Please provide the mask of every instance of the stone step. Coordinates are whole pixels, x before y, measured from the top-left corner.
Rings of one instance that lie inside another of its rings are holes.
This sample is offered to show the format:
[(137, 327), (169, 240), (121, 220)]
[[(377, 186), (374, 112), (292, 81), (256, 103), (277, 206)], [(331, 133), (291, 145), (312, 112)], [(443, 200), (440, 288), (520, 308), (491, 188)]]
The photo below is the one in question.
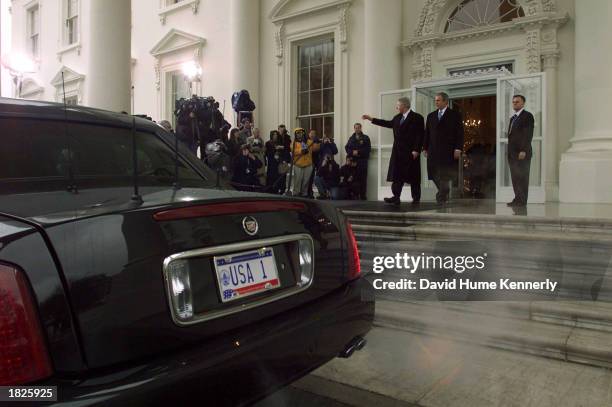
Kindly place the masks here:
[(531, 320), (525, 320), (504, 316), (470, 312), (469, 307), (476, 306), (472, 304), (463, 309), (444, 309), (430, 302), (413, 303), (378, 300), (375, 319), (375, 326), (406, 331), (422, 335), (437, 337), (478, 345), (502, 349), (524, 354), (529, 354), (607, 368), (612, 368), (612, 334), (602, 331), (568, 326), (549, 324)]
[(481, 228), (470, 225), (433, 225), (429, 224), (425, 225), (420, 224), (404, 226), (373, 225), (358, 223), (352, 223), (353, 230), (365, 237), (398, 237), (403, 239), (422, 240), (475, 239), (486, 240), (490, 239), (528, 241), (545, 241), (574, 243), (612, 244), (612, 233), (593, 233), (561, 231), (552, 231), (507, 229)]
[[(445, 310), (459, 311), (464, 313), (468, 312), (472, 314), (494, 316), (500, 318), (507, 318), (533, 321), (545, 324), (559, 325), (609, 333), (612, 334), (612, 303), (608, 302), (576, 301), (488, 301), (431, 301), (426, 303), (427, 307)], [(424, 305), (423, 301), (402, 300), (384, 293), (377, 296), (377, 300), (409, 303), (411, 304)]]
[(612, 238), (612, 220), (608, 219), (583, 218), (520, 216), (481, 214), (461, 214), (426, 212), (384, 212), (343, 210), (344, 213), (354, 225), (363, 226), (423, 226), (450, 229), (462, 229), (468, 226), (472, 229), (481, 229), (485, 232), (518, 232), (524, 235), (533, 232), (558, 234), (565, 233), (580, 235), (586, 234), (596, 236)]

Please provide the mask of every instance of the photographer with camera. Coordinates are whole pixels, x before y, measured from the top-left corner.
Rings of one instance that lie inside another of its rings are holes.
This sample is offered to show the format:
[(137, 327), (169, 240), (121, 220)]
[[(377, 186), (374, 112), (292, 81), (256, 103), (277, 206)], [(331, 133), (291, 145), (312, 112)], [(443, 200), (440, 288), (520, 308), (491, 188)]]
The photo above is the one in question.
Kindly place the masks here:
[(252, 136), (247, 139), (247, 143), (251, 149), (253, 155), (259, 159), (264, 165), (257, 170), (257, 176), (259, 180), (261, 185), (265, 185), (266, 183), (265, 153), (264, 148), (264, 142), (261, 136), (259, 128), (254, 128), (252, 131)]
[(340, 199), (345, 199), (354, 200), (359, 199), (361, 186), (358, 179), (358, 175), (357, 160), (348, 156), (346, 159), (346, 164), (340, 168)]
[(257, 176), (257, 170), (263, 166), (263, 164), (252, 152), (248, 144), (244, 144), (241, 148), (241, 153), (233, 160), (233, 170), (232, 183), (236, 189), (243, 191), (261, 191), (261, 185)]
[(205, 146), (219, 138), (228, 124), (223, 118), (223, 114), (219, 110), (219, 103), (212, 97), (199, 97), (195, 95), (188, 99), (182, 98), (175, 102), (175, 111), (174, 113), (177, 118), (177, 138), (189, 147), (188, 148), (196, 155), (198, 146), (200, 146), (201, 154), (201, 159), (205, 161)]
[(318, 199), (331, 199), (336, 200), (340, 198), (339, 192), (340, 174), (340, 169), (338, 163), (335, 162), (333, 155), (327, 154), (323, 156), (323, 158), (314, 181), (319, 193)]

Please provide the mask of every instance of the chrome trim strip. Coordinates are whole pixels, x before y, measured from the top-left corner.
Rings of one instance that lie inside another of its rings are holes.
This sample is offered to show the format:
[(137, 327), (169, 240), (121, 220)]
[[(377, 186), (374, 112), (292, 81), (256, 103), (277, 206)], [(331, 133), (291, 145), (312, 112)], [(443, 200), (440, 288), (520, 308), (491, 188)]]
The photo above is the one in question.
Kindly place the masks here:
[[(191, 250), (174, 254), (165, 258), (163, 264), (163, 272), (166, 288), (167, 298), (171, 316), (174, 323), (179, 326), (188, 326), (241, 312), (285, 298), (303, 292), (311, 286), (314, 279), (315, 260), (314, 257), (314, 241), (310, 235), (303, 233), (262, 239), (198, 249)], [(300, 240), (309, 240), (311, 244), (312, 250), (311, 278), (305, 284), (300, 280), (297, 281), (295, 286), (284, 290), (276, 294), (245, 304), (238, 305), (228, 308), (195, 315), (191, 320), (187, 321), (180, 320), (176, 315), (172, 302), (172, 297), (171, 288), (168, 275), (168, 267), (171, 262), (176, 260), (197, 257), (208, 256), (217, 254), (234, 252), (298, 241)]]

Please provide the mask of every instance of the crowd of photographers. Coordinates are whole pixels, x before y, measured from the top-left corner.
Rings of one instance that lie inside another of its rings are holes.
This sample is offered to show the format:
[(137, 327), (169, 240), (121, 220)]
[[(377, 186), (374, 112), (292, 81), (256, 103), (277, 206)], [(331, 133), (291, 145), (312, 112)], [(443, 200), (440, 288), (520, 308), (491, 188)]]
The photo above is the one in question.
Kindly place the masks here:
[[(239, 190), (254, 191), (283, 194), (289, 189), (294, 196), (314, 198), (313, 184), (317, 188), (317, 199), (344, 199), (357, 200), (366, 199), (368, 161), (371, 150), (370, 138), (363, 133), (360, 123), (354, 124), (354, 131), (345, 146), (346, 162), (341, 166), (336, 160), (339, 150), (333, 139), (324, 134), (320, 137), (315, 130), (295, 129), (291, 136), (284, 125), (279, 125), (277, 129), (270, 131), (268, 139), (264, 140), (259, 129), (252, 126), (250, 115), (242, 119), (239, 128), (232, 128), (218, 108), (218, 103), (212, 98), (195, 97), (178, 101), (175, 113), (177, 120), (176, 137), (194, 153), (199, 149), (201, 158), (222, 178), (227, 179)], [(170, 123), (163, 120), (162, 125), (170, 130)]]

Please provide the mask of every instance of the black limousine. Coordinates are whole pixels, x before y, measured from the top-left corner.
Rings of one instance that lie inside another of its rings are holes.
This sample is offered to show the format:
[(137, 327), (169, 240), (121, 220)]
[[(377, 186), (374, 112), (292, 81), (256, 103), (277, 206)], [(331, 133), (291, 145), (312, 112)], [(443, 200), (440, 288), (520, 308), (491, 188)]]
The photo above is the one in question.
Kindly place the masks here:
[(0, 385), (57, 385), (59, 405), (248, 405), (338, 356), (347, 356), (364, 345), (364, 336), (371, 328), (375, 308), (370, 285), (362, 278), (355, 238), (346, 218), (330, 204), (275, 195), (239, 192), (219, 182), (215, 173), (181, 145), (176, 152), (173, 136), (151, 121), (95, 109), (40, 102), (0, 99)]

